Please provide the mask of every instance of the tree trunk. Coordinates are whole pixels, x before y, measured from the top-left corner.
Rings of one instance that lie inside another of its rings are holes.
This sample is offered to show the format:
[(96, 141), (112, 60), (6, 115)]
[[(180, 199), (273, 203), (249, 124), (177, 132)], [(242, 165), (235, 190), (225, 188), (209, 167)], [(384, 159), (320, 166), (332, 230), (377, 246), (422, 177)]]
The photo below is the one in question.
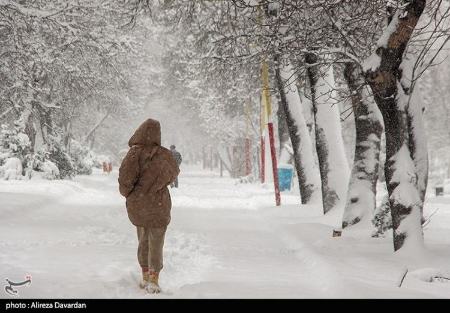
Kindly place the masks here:
[(41, 108), (39, 114), (40, 112), (40, 117), (39, 115), (40, 121), (41, 129), (43, 140), (45, 144), (49, 144), (50, 142), (49, 135), (52, 135), (53, 131), (53, 128), (51, 114), (51, 110), (48, 108)]
[[(86, 142), (95, 136), (94, 134), (96, 130), (100, 127), (110, 114), (110, 113), (108, 110), (103, 116), (89, 131), (86, 135), (85, 138), (85, 142)], [(92, 142), (91, 140), (92, 144), (93, 144), (93, 139)]]
[(281, 109), (283, 110), (292, 144), (294, 156), (294, 161), (298, 179), (302, 204), (306, 204), (320, 200), (320, 175), (314, 161), (312, 150), (312, 145), (307, 127), (303, 116), (302, 105), (298, 91), (295, 83), (288, 84), (288, 79), (293, 77), (293, 71), (291, 65), (289, 64), (281, 67), (277, 64), (276, 68), (276, 81), (280, 96)]
[(303, 113), (308, 130), (310, 134), (311, 140), (314, 147), (315, 132), (314, 109), (312, 103), (311, 96), (310, 91), (311, 93), (311, 90), (308, 78), (305, 82), (305, 86), (302, 87), (304, 88), (298, 89), (300, 97), (303, 107)]
[(316, 145), (315, 138), (315, 119), (314, 108), (312, 102), (310, 82), (306, 74), (302, 76), (298, 75), (298, 81), (303, 83), (298, 85), (298, 90), (303, 109), (302, 111), (308, 130), (312, 146), (312, 150), (314, 161), (314, 167), (319, 168), (318, 158), (316, 148), (315, 150)]
[(287, 119), (285, 111), (283, 107), (281, 96), (277, 97), (278, 103), (277, 117), (278, 121), (278, 126), (279, 148), (279, 163), (284, 164), (288, 163), (291, 158), (291, 155), (286, 147), (289, 143), (290, 138), (289, 136), (289, 132), (287, 124)]
[(349, 168), (345, 154), (340, 121), (340, 114), (336, 98), (334, 87), (335, 86), (334, 75), (332, 67), (321, 66), (317, 65), (318, 59), (317, 55), (309, 52), (306, 57), (308, 79), (310, 83), (312, 102), (314, 110), (315, 126), (316, 147), (322, 184), (322, 198), (324, 213), (328, 212), (334, 208), (344, 204), (348, 184), (349, 172)]
[(87, 137), (85, 138), (85, 142), (86, 142), (90, 150), (93, 150), (95, 145), (95, 138), (96, 136), (95, 131), (90, 133), (89, 137)]
[(20, 117), (20, 121), (22, 124), (23, 130), (28, 137), (30, 141), (30, 152), (33, 153), (35, 152), (36, 136), (36, 129), (34, 123), (33, 115), (32, 106), (30, 103), (28, 106), (27, 104), (25, 109), (22, 113)]
[(232, 170), (232, 162), (226, 147), (222, 144), (217, 145), (217, 149), (218, 155), (221, 161), (222, 166), (226, 168), (225, 169), (230, 173), (231, 176)]
[(356, 138), (353, 166), (347, 195), (347, 199), (342, 222), (342, 228), (356, 224), (366, 217), (371, 215), (375, 211), (376, 205), (376, 188), (378, 177), (381, 137), (383, 129), (382, 122), (382, 117), (375, 103), (368, 100), (368, 95), (364, 91), (364, 78), (360, 70), (355, 63), (346, 63), (344, 73), (344, 77), (347, 83), (350, 94), (355, 122)]
[(71, 135), (72, 125), (71, 121), (67, 119), (67, 120), (64, 121), (62, 126), (63, 132), (63, 141), (66, 151), (70, 151), (70, 141)]
[(411, 247), (423, 246), (423, 237), (421, 225), (421, 219), (422, 203), (417, 181), (417, 172), (412, 156), (411, 147), (415, 147), (414, 139), (410, 138), (410, 123), (405, 101), (406, 95), (400, 83), (402, 75), (400, 67), (406, 47), (425, 7), (425, 0), (412, 0), (404, 3), (403, 7), (397, 11), (384, 33), (385, 42), (380, 42), (374, 53), (364, 65), (366, 80), (372, 89), (375, 100), (383, 116), (386, 136), (386, 158), (385, 173), (392, 218), (394, 249), (396, 251), (406, 246)]
[[(421, 201), (424, 202), (428, 183), (428, 172), (429, 164), (427, 143), (423, 118), (423, 109), (414, 101), (411, 102), (407, 109), (409, 137), (409, 146), (412, 156), (417, 172), (417, 186), (419, 190)], [(423, 218), (423, 205), (421, 208), (422, 216)]]
[[(419, 103), (419, 97), (413, 94), (421, 91), (414, 88), (408, 88), (402, 87), (406, 97), (400, 100), (405, 102), (408, 123), (409, 141), (409, 149), (416, 169), (417, 179), (417, 186), (422, 204), (421, 207), (421, 216), (422, 222), (424, 222), (423, 211), (423, 203), (425, 200), (426, 191), (428, 182), (428, 173), (429, 163), (427, 142), (423, 117), (425, 109), (422, 103)], [(411, 82), (414, 77), (412, 77), (412, 73), (407, 72), (414, 66), (412, 60), (403, 60), (401, 67), (404, 79), (401, 85), (404, 86), (412, 85)]]

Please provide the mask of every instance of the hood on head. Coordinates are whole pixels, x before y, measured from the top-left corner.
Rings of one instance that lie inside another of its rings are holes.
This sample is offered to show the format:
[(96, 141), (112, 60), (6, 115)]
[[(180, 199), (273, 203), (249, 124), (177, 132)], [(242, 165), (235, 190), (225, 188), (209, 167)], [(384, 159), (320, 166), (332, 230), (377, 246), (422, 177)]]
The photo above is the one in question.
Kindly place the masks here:
[(156, 145), (161, 146), (161, 132), (160, 123), (156, 120), (151, 119), (147, 119), (144, 123), (141, 124), (130, 139), (128, 143), (130, 147), (134, 145), (152, 146)]

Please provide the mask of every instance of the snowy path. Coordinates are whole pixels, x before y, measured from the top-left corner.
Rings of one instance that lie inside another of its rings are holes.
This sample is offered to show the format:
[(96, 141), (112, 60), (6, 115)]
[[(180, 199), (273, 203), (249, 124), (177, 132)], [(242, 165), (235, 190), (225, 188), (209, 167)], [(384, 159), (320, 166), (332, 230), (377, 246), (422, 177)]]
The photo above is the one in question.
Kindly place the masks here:
[[(322, 217), (317, 208), (295, 205), (297, 198), (294, 192), (282, 194), (283, 207), (274, 208), (271, 187), (257, 184), (236, 184), (231, 178), (219, 178), (217, 174), (193, 169), (183, 169), (179, 189), (171, 190), (174, 206), (165, 246), (165, 267), (161, 275), (161, 284), (167, 293), (156, 296), (147, 295), (137, 287), (139, 268), (135, 258), (137, 241), (134, 227), (129, 223), (124, 206), (124, 201), (117, 192), (117, 175), (106, 176), (99, 173), (69, 181), (0, 182), (1, 211), (0, 248), (0, 278), (21, 281), (27, 273), (33, 276), (33, 285), (19, 289), (20, 297), (69, 297), (106, 298), (129, 297), (248, 298), (387, 297), (450, 297), (450, 283), (429, 283), (419, 279), (429, 271), (425, 267), (446, 271), (450, 271), (450, 198), (430, 199), (430, 211), (439, 205), (439, 219), (431, 223), (425, 234), (429, 250), (424, 257), (413, 259), (392, 255), (391, 238), (373, 239), (358, 230), (344, 234), (341, 238), (331, 238), (332, 227), (339, 219), (339, 214)], [(410, 271), (401, 288), (396, 286), (406, 263)], [(1, 298), (9, 296), (2, 292)]]

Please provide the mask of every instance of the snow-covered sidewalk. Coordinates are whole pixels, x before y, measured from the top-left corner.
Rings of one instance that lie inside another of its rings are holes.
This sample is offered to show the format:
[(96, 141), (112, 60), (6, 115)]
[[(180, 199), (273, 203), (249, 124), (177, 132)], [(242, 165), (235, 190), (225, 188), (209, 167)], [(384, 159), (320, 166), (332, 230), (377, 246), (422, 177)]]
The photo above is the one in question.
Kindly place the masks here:
[[(81, 176), (71, 181), (0, 181), (0, 278), (21, 281), (28, 274), (32, 275), (32, 286), (17, 288), (21, 297), (44, 298), (127, 298), (150, 297), (201, 298), (319, 298), (450, 297), (450, 283), (444, 281), (426, 282), (433, 275), (447, 275), (450, 270), (450, 198), (430, 198), (426, 208), (426, 214), (439, 210), (425, 230), (426, 243), (429, 250), (421, 256), (393, 255), (391, 238), (371, 238), (366, 231), (357, 228), (336, 239), (331, 236), (334, 225), (338, 224), (340, 211), (323, 217), (318, 208), (297, 205), (297, 191), (282, 193), (282, 207), (275, 207), (271, 186), (256, 184), (238, 184), (231, 178), (220, 178), (217, 174), (193, 168), (183, 169), (179, 189), (171, 189), (173, 203), (172, 220), (167, 233), (165, 248), (165, 266), (161, 275), (161, 286), (166, 292), (160, 295), (148, 295), (136, 286), (140, 273), (136, 258), (137, 237), (135, 229), (128, 220), (123, 199), (117, 192), (117, 172), (107, 176), (97, 172), (90, 176)], [(398, 284), (406, 267), (409, 271), (399, 289)], [(0, 298), (11, 297), (2, 291)]]

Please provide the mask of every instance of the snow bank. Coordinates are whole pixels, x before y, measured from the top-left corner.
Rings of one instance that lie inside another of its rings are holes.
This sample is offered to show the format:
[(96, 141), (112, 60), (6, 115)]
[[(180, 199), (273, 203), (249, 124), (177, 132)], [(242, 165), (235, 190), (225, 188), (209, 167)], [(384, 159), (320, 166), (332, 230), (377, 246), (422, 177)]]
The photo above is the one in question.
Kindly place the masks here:
[(46, 179), (52, 180), (55, 179), (59, 178), (60, 175), (58, 167), (52, 162), (48, 160), (45, 160), (41, 166), (41, 169), (43, 173), (42, 177)]
[(6, 180), (18, 180), (23, 178), (22, 173), (23, 169), (22, 167), (22, 163), (19, 158), (14, 157), (13, 157), (6, 159), (6, 160), (3, 166), (1, 166), (0, 173), (3, 173), (3, 178)]

